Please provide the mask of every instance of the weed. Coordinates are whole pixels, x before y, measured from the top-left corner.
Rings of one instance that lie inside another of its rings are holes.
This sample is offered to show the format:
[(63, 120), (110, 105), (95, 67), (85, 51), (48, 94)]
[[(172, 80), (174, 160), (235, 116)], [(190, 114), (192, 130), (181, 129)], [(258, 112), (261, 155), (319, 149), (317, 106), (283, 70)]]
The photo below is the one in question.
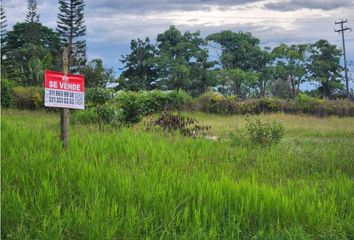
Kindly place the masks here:
[(271, 122), (261, 122), (259, 119), (255, 118), (257, 119), (248, 118), (246, 124), (246, 128), (250, 141), (255, 144), (259, 144), (263, 146), (269, 146), (273, 144), (279, 143), (281, 139), (284, 135), (284, 128), (282, 124), (274, 120)]

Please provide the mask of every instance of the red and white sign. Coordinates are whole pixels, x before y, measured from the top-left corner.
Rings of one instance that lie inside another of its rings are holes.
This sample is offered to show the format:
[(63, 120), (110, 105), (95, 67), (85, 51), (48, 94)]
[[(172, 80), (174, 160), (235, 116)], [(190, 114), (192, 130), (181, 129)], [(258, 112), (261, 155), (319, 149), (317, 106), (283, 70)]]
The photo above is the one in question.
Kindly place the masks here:
[(46, 70), (45, 73), (45, 106), (50, 107), (70, 108), (77, 109), (84, 109), (84, 75), (65, 74), (61, 72), (50, 71)]

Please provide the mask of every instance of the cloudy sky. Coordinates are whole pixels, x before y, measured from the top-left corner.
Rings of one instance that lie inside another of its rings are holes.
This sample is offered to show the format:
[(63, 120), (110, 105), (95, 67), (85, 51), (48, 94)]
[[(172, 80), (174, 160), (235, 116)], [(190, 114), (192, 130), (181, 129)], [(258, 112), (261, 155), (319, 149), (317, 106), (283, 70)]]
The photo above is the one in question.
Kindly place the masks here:
[[(156, 35), (166, 30), (170, 25), (174, 25), (182, 31), (193, 31), (200, 30), (203, 36), (223, 30), (242, 31), (248, 31), (260, 39), (263, 46), (273, 47), (283, 42), (290, 44), (297, 43), (314, 42), (323, 38), (341, 47), (341, 36), (334, 32), (334, 22), (344, 18), (348, 20), (347, 26), (354, 28), (354, 0), (218, 0), (115, 0), (86, 0), (85, 19), (87, 30), (88, 59), (97, 58), (102, 58), (107, 67), (113, 67), (118, 75), (122, 66), (119, 60), (121, 55), (129, 53), (129, 44), (131, 39), (150, 37), (152, 40), (156, 39)], [(8, 31), (14, 23), (25, 20), (27, 0), (2, 0), (8, 22)], [(55, 29), (58, 9), (58, 0), (38, 0), (38, 11), (42, 23)], [(350, 70), (354, 79), (354, 32), (346, 31), (347, 59), (352, 66)]]

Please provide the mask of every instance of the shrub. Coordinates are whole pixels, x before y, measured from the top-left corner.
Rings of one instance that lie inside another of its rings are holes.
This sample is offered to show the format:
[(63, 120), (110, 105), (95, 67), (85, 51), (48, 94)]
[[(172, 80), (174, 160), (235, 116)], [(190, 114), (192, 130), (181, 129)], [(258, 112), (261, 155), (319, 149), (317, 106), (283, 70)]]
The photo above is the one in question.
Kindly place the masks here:
[(239, 113), (242, 114), (253, 114), (260, 113), (256, 111), (257, 109), (257, 101), (259, 100), (253, 99), (249, 100), (246, 101), (238, 103), (239, 109)]
[(13, 81), (5, 79), (1, 80), (1, 107), (8, 108), (12, 107), (14, 104), (14, 95), (13, 90), (15, 86), (15, 84)]
[(98, 121), (99, 119), (99, 124), (100, 130), (102, 127), (102, 123), (110, 124), (111, 125), (117, 127), (121, 127), (124, 123), (125, 119), (124, 118), (123, 110), (113, 105), (107, 104), (104, 105), (102, 105), (97, 109)]
[(258, 112), (261, 113), (266, 113), (277, 112), (281, 110), (281, 105), (278, 99), (274, 98), (262, 98), (257, 101), (258, 105), (257, 103)]
[(123, 119), (124, 122), (130, 124), (134, 124), (139, 122), (142, 118), (142, 116), (144, 112), (142, 106), (142, 105), (138, 96), (139, 93), (133, 92), (126, 92), (122, 91), (117, 95), (116, 102), (118, 107), (122, 109)]
[(209, 91), (204, 93), (198, 97), (193, 101), (194, 106), (194, 110), (195, 109), (205, 112), (210, 112), (210, 104), (211, 100), (216, 93), (212, 92)]
[(73, 111), (71, 115), (71, 122), (74, 124), (78, 123), (79, 124), (93, 124), (97, 123), (98, 119), (98, 115), (96, 109), (97, 108), (89, 108), (89, 109)]
[(168, 102), (172, 108), (172, 109), (181, 110), (186, 106), (192, 103), (192, 98), (189, 94), (182, 90), (178, 90), (180, 91), (173, 91), (168, 94), (167, 93), (168, 101)]
[(85, 110), (74, 111), (72, 115), (71, 120), (74, 124), (94, 124), (98, 123), (99, 124), (99, 128), (102, 129), (103, 125), (104, 124), (108, 124), (115, 127), (121, 127), (123, 124), (123, 117), (121, 109), (109, 104), (103, 104), (105, 105), (101, 105), (97, 108), (93, 107)]
[(279, 143), (284, 134), (284, 129), (283, 125), (278, 122), (274, 120), (273, 122), (266, 122), (262, 123), (259, 119), (255, 119), (253, 120), (249, 118), (246, 123), (246, 128), (249, 139), (252, 143), (257, 144), (264, 146), (269, 146), (273, 144)]
[(307, 94), (301, 93), (296, 97), (295, 101), (298, 106), (302, 109), (302, 112), (307, 113), (316, 114), (322, 103), (323, 104), (325, 101), (326, 100), (322, 100), (308, 96)]
[(139, 100), (138, 100), (141, 106), (142, 115), (149, 115), (153, 113), (160, 112), (166, 109), (173, 110), (179, 110), (183, 109), (186, 105), (190, 104), (192, 99), (190, 95), (183, 91), (153, 91), (149, 92), (144, 90), (143, 92), (139, 92), (137, 96)]
[(13, 89), (15, 106), (22, 109), (37, 109), (43, 107), (44, 107), (44, 96), (43, 92), (44, 92), (43, 88), (37, 87), (16, 87)]
[(92, 88), (85, 92), (85, 94), (86, 102), (91, 103), (95, 106), (104, 104), (113, 99), (114, 97), (114, 91), (113, 89), (97, 88)]
[(233, 97), (225, 97), (212, 92), (208, 92), (196, 99), (194, 103), (194, 109), (196, 109), (207, 113), (228, 114), (251, 114), (270, 113), (282, 111), (286, 113), (299, 114), (304, 113), (322, 117), (323, 116), (335, 115), (340, 116), (354, 116), (354, 103), (343, 100), (325, 100), (311, 97), (305, 94), (301, 94), (294, 100), (284, 100), (273, 98), (250, 99), (243, 101), (239, 101)]
[(234, 114), (238, 111), (236, 99), (234, 96), (230, 96), (226, 97), (219, 95), (214, 95), (212, 99), (211, 100), (210, 107), (210, 111), (214, 113), (225, 114)]
[(174, 132), (179, 131), (182, 135), (190, 137), (196, 137), (199, 135), (204, 133), (210, 129), (210, 126), (205, 126), (199, 125), (198, 121), (194, 118), (192, 118), (179, 114), (174, 114), (170, 112), (165, 111), (161, 113), (161, 114), (157, 120), (148, 122), (147, 125), (147, 130), (152, 130), (155, 126), (162, 129), (165, 133), (168, 132)]
[(234, 132), (230, 132), (229, 134), (229, 137), (231, 141), (232, 144), (236, 146), (240, 146), (244, 145), (247, 141), (245, 141), (246, 138), (244, 134), (238, 130)]
[(142, 113), (142, 115), (149, 115), (154, 113), (163, 111), (169, 104), (168, 93), (160, 91), (150, 91), (152, 92), (146, 91), (142, 91), (144, 92), (139, 92), (137, 96), (138, 98), (138, 102), (139, 102), (141, 106), (140, 106)]

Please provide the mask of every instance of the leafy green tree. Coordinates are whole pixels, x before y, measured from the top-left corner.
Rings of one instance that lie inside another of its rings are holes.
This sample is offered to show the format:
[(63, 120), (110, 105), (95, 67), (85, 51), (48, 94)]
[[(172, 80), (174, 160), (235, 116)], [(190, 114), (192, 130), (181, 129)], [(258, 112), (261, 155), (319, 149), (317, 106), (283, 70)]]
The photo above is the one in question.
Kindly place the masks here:
[(27, 44), (22, 47), (11, 53), (10, 60), (11, 58), (11, 68), (13, 79), (19, 84), (25, 86), (39, 86), (43, 85), (43, 77), (45, 69), (54, 69), (53, 64), (53, 58), (51, 54), (47, 50), (42, 47), (31, 44)]
[(273, 49), (273, 53), (275, 57), (277, 65), (278, 75), (280, 79), (281, 77), (284, 81), (288, 80), (290, 83), (290, 87), (292, 94), (293, 99), (297, 95), (299, 91), (300, 85), (306, 81), (307, 75), (307, 58), (308, 44), (303, 44), (293, 45), (289, 46), (285, 44), (280, 44), (279, 46)]
[(189, 89), (189, 93), (193, 96), (196, 96), (208, 91), (210, 87), (216, 86), (217, 82), (217, 80), (215, 77), (214, 71), (211, 69), (215, 64), (214, 62), (208, 61), (206, 61), (208, 60), (197, 63), (191, 64), (190, 69), (190, 78), (192, 79), (192, 83)]
[(106, 87), (108, 83), (110, 83), (114, 82), (114, 80), (113, 69), (111, 68), (106, 69), (103, 65), (103, 61), (100, 59), (92, 59), (88, 64), (81, 68), (79, 68), (79, 72), (84, 75), (85, 75), (85, 87), (104, 88)]
[[(278, 78), (275, 78), (270, 87), (270, 91), (272, 96), (280, 98), (287, 99), (292, 97), (292, 92), (290, 88), (290, 82), (287, 80), (282, 79), (277, 77)], [(277, 68), (275, 66), (275, 72), (277, 72)]]
[(39, 23), (33, 23), (17, 23), (12, 30), (7, 33), (5, 50), (6, 54), (6, 62), (4, 62), (8, 77), (14, 80), (19, 84), (26, 86), (35, 85), (42, 85), (43, 76), (42, 75), (43, 71), (47, 68), (54, 70), (58, 70), (59, 66), (59, 60), (60, 40), (58, 34), (51, 29)]
[(243, 71), (242, 69), (238, 68), (231, 68), (227, 69), (221, 69), (220, 72), (219, 77), (221, 80), (221, 85), (218, 90), (222, 93), (226, 95), (236, 95), (236, 96), (241, 98), (245, 98), (249, 96), (251, 92), (250, 90), (254, 85), (257, 81), (259, 77), (257, 73), (253, 71)]
[(221, 31), (221, 32), (212, 34), (207, 37), (206, 40), (219, 44), (221, 48), (220, 64), (224, 70), (221, 72), (221, 76), (224, 87), (231, 87), (232, 93), (240, 97), (244, 97), (250, 94), (250, 90), (256, 83), (258, 78), (256, 72), (261, 68), (263, 68), (264, 63), (259, 60), (263, 53), (261, 47), (259, 46), (260, 40), (257, 38), (253, 37), (251, 33), (238, 32), (238, 33), (230, 31)]
[(2, 6), (0, 6), (0, 43), (1, 41), (0, 48), (0, 54), (1, 60), (0, 58), (1, 64), (1, 69), (0, 71), (2, 76), (6, 75), (5, 62), (7, 61), (6, 58), (7, 58), (4, 49), (5, 51), (5, 47), (4, 47), (6, 44), (5, 40), (7, 23), (5, 12)]
[(28, 0), (28, 7), (27, 5), (28, 12), (26, 16), (26, 22), (31, 23), (39, 23), (39, 15), (37, 13), (37, 1), (35, 0)]
[(259, 45), (260, 41), (257, 37), (253, 37), (251, 33), (240, 32), (236, 33), (231, 31), (220, 31), (222, 32), (211, 34), (205, 39), (217, 43), (221, 46), (221, 53), (220, 62), (223, 68), (227, 69), (238, 68), (244, 71), (257, 70), (258, 64), (258, 57), (261, 50)]
[(324, 98), (330, 98), (335, 91), (343, 89), (343, 85), (342, 83), (343, 77), (341, 73), (343, 69), (340, 64), (341, 50), (336, 47), (336, 46), (331, 44), (326, 40), (321, 39), (315, 43), (310, 45), (310, 53), (309, 62), (307, 66), (309, 70), (311, 80), (316, 82), (320, 84), (319, 90)]
[(83, 38), (86, 33), (86, 27), (84, 23), (84, 10), (85, 4), (83, 0), (59, 0), (59, 9), (57, 25), (57, 31), (61, 38), (63, 45), (68, 47), (68, 53), (70, 70), (73, 72), (77, 72), (78, 68), (84, 66), (86, 63), (86, 42)]
[(260, 53), (258, 58), (258, 62), (257, 73), (258, 76), (254, 85), (253, 85), (255, 89), (255, 95), (258, 96), (263, 97), (267, 96), (269, 91), (270, 91), (271, 85), (275, 80), (276, 78), (276, 69), (274, 65), (274, 55), (268, 50), (270, 49), (263, 49)]
[(6, 40), (7, 44), (6, 47), (10, 50), (16, 49), (21, 47), (27, 44), (31, 44), (41, 46), (46, 49), (54, 56), (58, 54), (60, 50), (60, 39), (58, 34), (52, 29), (45, 26), (40, 23), (18, 23), (13, 26), (13, 30), (8, 32)]
[(183, 34), (174, 26), (172, 26), (163, 33), (157, 36), (158, 50), (157, 64), (159, 75), (158, 84), (161, 88), (170, 89), (182, 89), (193, 93), (200, 93), (206, 90), (208, 83), (207, 72), (210, 67), (214, 65), (212, 62), (208, 62), (208, 51), (206, 47), (206, 43), (204, 39), (200, 37), (200, 32), (186, 32)]
[(154, 45), (151, 44), (149, 38), (146, 38), (145, 41), (140, 39), (136, 40), (132, 40), (130, 44), (131, 53), (126, 55), (122, 55), (121, 62), (125, 65), (122, 74), (120, 82), (120, 88), (124, 88), (126, 89), (135, 91), (140, 90), (153, 90), (156, 86), (156, 82), (158, 74), (156, 66), (156, 59), (157, 50)]

